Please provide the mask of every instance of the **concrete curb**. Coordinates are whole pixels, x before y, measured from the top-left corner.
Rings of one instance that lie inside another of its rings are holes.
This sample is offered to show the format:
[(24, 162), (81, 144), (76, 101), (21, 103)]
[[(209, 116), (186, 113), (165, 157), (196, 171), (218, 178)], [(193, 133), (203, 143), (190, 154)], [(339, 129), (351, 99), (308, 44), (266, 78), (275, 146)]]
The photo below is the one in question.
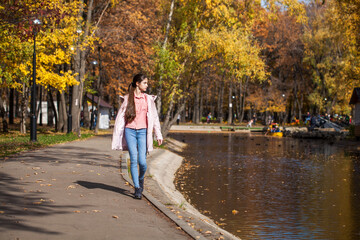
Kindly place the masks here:
[[(192, 228), (185, 222), (179, 218), (164, 205), (158, 201), (158, 200), (153, 197), (145, 190), (143, 192), (143, 196), (160, 211), (170, 219), (177, 225), (186, 233), (191, 237), (194, 239), (206, 240), (206, 238), (201, 235), (202, 234), (198, 232)], [(121, 171), (123, 179), (133, 186), (132, 181), (128, 175), (127, 160), (129, 157), (128, 153), (124, 153), (120, 155), (121, 161)]]

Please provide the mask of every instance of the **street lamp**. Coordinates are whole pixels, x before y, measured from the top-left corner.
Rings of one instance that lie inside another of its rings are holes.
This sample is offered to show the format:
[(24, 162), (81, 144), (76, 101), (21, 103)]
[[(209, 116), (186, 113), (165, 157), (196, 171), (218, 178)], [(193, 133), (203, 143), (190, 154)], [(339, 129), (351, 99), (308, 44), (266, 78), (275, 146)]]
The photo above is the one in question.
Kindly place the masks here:
[[(92, 93), (92, 108), (91, 117), (90, 130), (93, 130), (94, 128), (94, 93)], [(97, 61), (94, 61), (92, 62), (93, 66), (93, 78), (94, 80), (92, 81), (95, 81), (95, 66), (97, 65)], [(94, 82), (93, 85), (94, 87)]]
[(36, 25), (40, 25), (41, 23), (42, 22), (38, 19), (33, 20), (34, 27), (33, 32), (34, 30), (34, 43), (33, 62), (33, 79), (32, 88), (31, 101), (31, 105), (30, 134), (30, 140), (34, 142), (37, 141), (36, 130), (36, 104), (36, 36), (37, 34)]

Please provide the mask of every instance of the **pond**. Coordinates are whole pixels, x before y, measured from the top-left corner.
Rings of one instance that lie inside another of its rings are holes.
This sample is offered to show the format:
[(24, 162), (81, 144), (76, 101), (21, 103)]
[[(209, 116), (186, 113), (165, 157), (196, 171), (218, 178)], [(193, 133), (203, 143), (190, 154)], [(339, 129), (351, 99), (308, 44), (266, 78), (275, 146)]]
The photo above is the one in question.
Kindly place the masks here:
[(289, 138), (280, 138), (257, 135), (233, 133), (226, 134), (172, 133), (170, 137), (189, 144), (181, 154), (184, 158), (185, 162), (178, 172), (176, 178), (176, 187), (192, 205), (205, 215), (211, 218), (221, 227), (242, 239), (360, 239), (360, 149), (356, 144), (336, 143), (327, 142), (320, 140), (305, 140)]

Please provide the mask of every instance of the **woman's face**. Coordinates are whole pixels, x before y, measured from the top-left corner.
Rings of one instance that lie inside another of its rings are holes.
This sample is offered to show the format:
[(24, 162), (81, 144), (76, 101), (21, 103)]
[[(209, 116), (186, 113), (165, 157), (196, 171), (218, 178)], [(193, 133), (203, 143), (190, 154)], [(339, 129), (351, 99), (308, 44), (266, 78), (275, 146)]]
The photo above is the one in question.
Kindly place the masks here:
[(136, 83), (138, 88), (143, 92), (145, 92), (147, 90), (148, 84), (148, 80), (146, 77), (144, 80), (139, 83)]

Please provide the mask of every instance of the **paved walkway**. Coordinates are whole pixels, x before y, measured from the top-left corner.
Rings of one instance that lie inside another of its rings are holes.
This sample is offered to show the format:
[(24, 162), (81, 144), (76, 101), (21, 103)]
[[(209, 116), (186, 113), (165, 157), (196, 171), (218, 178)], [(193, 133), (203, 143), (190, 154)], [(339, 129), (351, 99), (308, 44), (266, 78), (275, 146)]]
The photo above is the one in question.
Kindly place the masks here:
[(0, 239), (29, 239), (168, 239), (190, 239), (188, 235), (178, 229), (176, 225), (167, 218), (144, 199), (140, 201), (132, 198), (133, 191), (120, 175), (119, 152), (110, 150), (111, 137), (108, 135), (95, 137), (85, 141), (76, 141), (18, 155), (12, 159), (0, 160)]

